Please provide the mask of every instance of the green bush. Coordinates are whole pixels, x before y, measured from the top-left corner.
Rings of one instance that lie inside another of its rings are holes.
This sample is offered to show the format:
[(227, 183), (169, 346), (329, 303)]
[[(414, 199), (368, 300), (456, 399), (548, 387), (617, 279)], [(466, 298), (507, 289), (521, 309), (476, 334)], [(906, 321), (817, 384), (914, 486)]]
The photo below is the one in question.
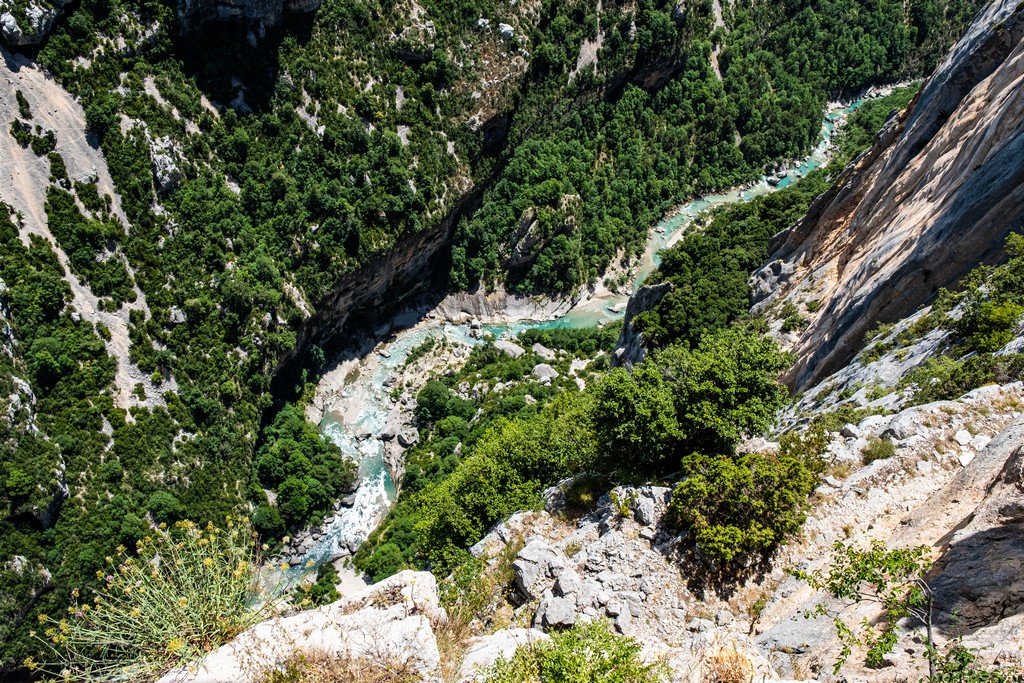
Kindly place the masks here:
[(483, 673), (484, 683), (534, 683), (538, 681), (549, 681), (561, 683), (660, 683), (668, 680), (668, 671), (663, 663), (644, 664), (640, 659), (641, 644), (632, 638), (616, 635), (607, 622), (600, 621), (584, 625), (578, 625), (567, 631), (554, 634), (550, 642), (520, 647), (510, 660), (500, 660)]
[(995, 352), (1012, 340), (1018, 321), (1024, 312), (1024, 306), (1011, 301), (997, 302), (986, 301), (968, 312), (959, 322), (956, 330), (965, 337), (970, 348), (982, 352)]
[(702, 553), (713, 562), (728, 563), (740, 555), (771, 550), (787, 536), (798, 531), (804, 520), (808, 496), (815, 486), (817, 478), (804, 462), (791, 455), (774, 456), (754, 453), (734, 458), (723, 456), (690, 455), (683, 459), (684, 478), (674, 490), (667, 514), (667, 521), (678, 528), (690, 529), (693, 537)]
[(906, 375), (899, 384), (899, 388), (914, 387), (914, 393), (910, 402), (913, 406), (935, 401), (955, 399), (976, 388), (989, 384), (1003, 384), (1024, 379), (1024, 354), (1009, 354), (998, 356), (986, 353), (971, 356), (962, 361), (957, 361), (947, 356), (938, 356), (932, 357)]
[(467, 420), (472, 418), (475, 413), (475, 405), (472, 400), (462, 399), (455, 395), (445, 384), (438, 380), (429, 380), (417, 395), (416, 417), (422, 423), (428, 425), (452, 416)]
[(648, 361), (636, 366), (631, 373), (618, 367), (599, 383), (594, 390), (597, 403), (596, 436), (605, 451), (605, 468), (640, 473), (661, 470), (675, 449), (681, 435), (672, 388), (653, 362)]
[(886, 438), (876, 436), (870, 438), (862, 451), (862, 461), (864, 465), (868, 465), (875, 461), (893, 457), (895, 454), (895, 446), (893, 442)]
[[(340, 448), (320, 434), (314, 426), (307, 422), (301, 408), (290, 404), (282, 409), (264, 433), (266, 441), (256, 454), (255, 469), (260, 482), (266, 487), (276, 491), (278, 508), (285, 522), (291, 525), (301, 525), (328, 512), (333, 502), (354, 482), (356, 466), (342, 454)], [(268, 513), (263, 514), (256, 525), (263, 534), (277, 529), (276, 520)]]
[(19, 112), (19, 116), (23, 119), (29, 119), (33, 117), (29, 103), (25, 97), (21, 90), (15, 90), (15, 96), (17, 101)]
[(731, 453), (742, 437), (763, 432), (770, 427), (776, 414), (788, 401), (788, 392), (778, 379), (780, 374), (792, 361), (771, 339), (737, 328), (730, 328), (704, 336), (694, 350), (678, 344), (652, 354), (652, 361), (658, 366), (668, 382), (675, 401), (676, 413), (682, 436), (682, 452)]
[(769, 339), (737, 329), (728, 329), (706, 335), (694, 350), (681, 343), (653, 353), (630, 373), (618, 368), (595, 387), (597, 438), (606, 450), (604, 470), (640, 473), (664, 472), (667, 466), (675, 467), (671, 456), (694, 451), (729, 454), (744, 435), (762, 432), (769, 427), (776, 413), (787, 401), (787, 391), (778, 381), (778, 374), (789, 364), (789, 358)]
[(481, 538), (489, 527), (516, 511), (537, 506), (543, 488), (570, 474), (588, 469), (596, 460), (597, 446), (590, 420), (593, 403), (586, 394), (565, 392), (532, 419), (500, 420), (484, 434), (470, 455), (442, 482), (425, 490), (417, 502), (420, 518), (415, 527), (416, 543), (425, 557), (433, 562), (438, 570), (458, 564), (464, 557), (466, 548)]

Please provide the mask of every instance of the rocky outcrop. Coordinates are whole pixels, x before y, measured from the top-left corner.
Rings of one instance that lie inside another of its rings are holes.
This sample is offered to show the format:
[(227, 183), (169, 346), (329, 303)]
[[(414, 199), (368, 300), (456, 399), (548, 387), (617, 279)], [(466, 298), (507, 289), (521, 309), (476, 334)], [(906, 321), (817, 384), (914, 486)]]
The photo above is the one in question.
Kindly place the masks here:
[(162, 678), (159, 683), (235, 683), (239, 681), (259, 680), (292, 656), (315, 653), (341, 659), (393, 662), (416, 672), (425, 678), (440, 671), (440, 656), (431, 623), (446, 619), (438, 599), (436, 579), (428, 572), (403, 571), (358, 593), (321, 608), (275, 618), (256, 625), (209, 655), (197, 665), (185, 670), (174, 671)]
[(61, 12), (64, 2), (51, 4), (42, 0), (34, 0), (17, 7), (12, 0), (4, 0), (0, 5), (0, 36), (7, 45), (14, 47), (39, 46), (48, 35)]
[(1024, 624), (1024, 525), (1024, 421), (1019, 421), (999, 435), (958, 477), (950, 487), (950, 508), (957, 509), (952, 496), (961, 504), (966, 497), (981, 496), (978, 506), (960, 520), (934, 569), (931, 583), (940, 612), (938, 621), (951, 631), (971, 631), (996, 625), (1004, 619), (1011, 619), (1019, 625)]
[[(473, 680), (473, 674), (500, 656), (509, 657), (517, 646), (546, 640), (544, 633), (598, 620), (609, 620), (618, 632), (636, 638), (643, 646), (643, 658), (666, 662), (671, 672), (671, 680), (696, 683), (715, 678), (709, 671), (724, 652), (749, 675), (742, 680), (777, 681), (776, 673), (748, 636), (750, 621), (720, 603), (702, 602), (690, 592), (673, 552), (679, 537), (661, 527), (671, 489), (656, 486), (618, 487), (601, 498), (595, 511), (570, 525), (548, 512), (515, 514), (471, 549), (472, 554), (492, 563), (511, 544), (524, 543), (511, 564), (517, 609), (517, 620), (528, 620), (532, 628), (503, 631), (472, 641), (458, 681)], [(549, 509), (560, 509), (562, 493), (558, 489), (547, 492)]]
[(503, 322), (507, 320), (549, 320), (564, 314), (572, 308), (578, 299), (570, 297), (551, 299), (544, 297), (534, 297), (510, 293), (501, 287), (488, 291), (481, 287), (473, 292), (455, 292), (448, 295), (434, 309), (434, 313), (456, 322), (467, 322), (474, 319), (484, 322)]
[(790, 384), (801, 391), (842, 366), (860, 349), (865, 331), (880, 322), (895, 322), (930, 300), (940, 288), (952, 285), (978, 263), (998, 260), (1006, 233), (1024, 226), (1024, 97), (1024, 14), (1015, 0), (995, 0), (982, 13), (924, 86), (908, 110), (889, 121), (870, 149), (844, 171), (834, 187), (814, 202), (805, 218), (773, 239), (770, 264), (754, 276), (758, 312), (782, 300), (817, 300), (820, 304), (794, 348), (800, 358), (787, 377)]
[(510, 659), (518, 648), (532, 646), (549, 641), (550, 637), (542, 631), (535, 629), (518, 628), (501, 630), (490, 635), (474, 638), (468, 643), (463, 661), (460, 667), (457, 679), (460, 683), (469, 683), (476, 680), (481, 671), (495, 663), (499, 659)]
[(172, 140), (168, 136), (152, 139), (147, 129), (146, 139), (149, 146), (153, 167), (154, 185), (161, 194), (167, 194), (177, 187), (182, 175), (179, 165), (180, 154)]
[(657, 285), (643, 286), (630, 296), (626, 310), (621, 333), (611, 360), (612, 367), (623, 366), (629, 368), (642, 361), (646, 354), (643, 336), (634, 323), (635, 317), (644, 312), (653, 309), (657, 304), (673, 287), (671, 283), (665, 282)]

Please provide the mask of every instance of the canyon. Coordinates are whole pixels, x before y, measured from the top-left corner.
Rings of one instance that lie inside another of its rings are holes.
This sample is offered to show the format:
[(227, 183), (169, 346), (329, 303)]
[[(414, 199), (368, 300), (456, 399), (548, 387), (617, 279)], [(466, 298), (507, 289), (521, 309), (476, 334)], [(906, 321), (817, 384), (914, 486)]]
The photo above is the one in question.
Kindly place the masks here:
[[(521, 102), (493, 90), (461, 93), (480, 107), (469, 127), (494, 157), (473, 185), (464, 169), (416, 228), (397, 231), (391, 247), (345, 268), (310, 301), (298, 283), (299, 254), (330, 233), (289, 225), (264, 216), (240, 227), (219, 216), (191, 257), (224, 257), (179, 291), (175, 270), (134, 270), (146, 251), (107, 241), (94, 260), (122, 260), (134, 285), (130, 303), (96, 296), (50, 228), (46, 205), (53, 161), (2, 133), (0, 192), (22, 246), (45, 240), (68, 287), (67, 301), (113, 363), (112, 380), (94, 397), (82, 399), (102, 436), (97, 462), (66, 468), (79, 443), (63, 432), (54, 438), (54, 502), (6, 519), (52, 530), (60, 506), (120, 500), (117, 476), (207, 487), (250, 511), (279, 509), (285, 487), (261, 482), (260, 461), (274, 446), (265, 435), (285, 402), (297, 402), (315, 442), (313, 425), (361, 467), (360, 479), (309, 526), (289, 523), (290, 540), (273, 550), (289, 582), (307, 582), (318, 564), (337, 563), (343, 599), (313, 610), (284, 612), (165, 679), (216, 682), (258, 677), (302, 653), (402, 664), (419, 680), (471, 682), (499, 658), (595, 620), (641, 643), (643, 661), (666, 663), (673, 681), (706, 681), (724, 657), (741, 669), (744, 680), (839, 680), (830, 670), (841, 644), (827, 619), (807, 619), (820, 605), (851, 623), (878, 618), (876, 608), (833, 601), (793, 575), (825, 568), (835, 542), (876, 540), (890, 547), (926, 545), (935, 563), (927, 578), (943, 611), (936, 620), (939, 644), (971, 647), (984, 667), (1024, 666), (1020, 527), (1024, 384), (1005, 380), (947, 399), (913, 406), (912, 373), (943, 356), (952, 334), (939, 326), (914, 339), (940, 290), (954, 287), (978, 265), (1004, 262), (1006, 236), (1024, 230), (1024, 14), (1014, 0), (994, 0), (984, 8), (903, 112), (894, 112), (869, 149), (847, 166), (800, 220), (771, 239), (768, 261), (751, 275), (751, 312), (796, 359), (784, 378), (795, 397), (764, 438), (744, 439), (738, 453), (777, 457), (784, 439), (832, 413), (852, 416), (826, 433), (827, 472), (813, 492), (804, 529), (770, 555), (742, 557), (733, 576), (716, 583), (719, 568), (665, 517), (674, 492), (668, 481), (605, 487), (582, 514), (569, 503), (573, 477), (543, 492), (543, 509), (523, 509), (490, 529), (470, 551), (484, 576), (501, 584), (488, 598), (488, 618), (460, 625), (444, 578), (407, 569), (370, 587), (351, 567), (352, 555), (381, 522), (404, 482), (405, 452), (430, 435), (415, 411), (417, 393), (432, 379), (456, 372), (477, 352), (530, 360), (520, 381), (569, 381), (571, 391), (597, 381), (588, 367), (599, 357), (517, 340), (526, 331), (625, 324), (608, 366), (637, 367), (649, 350), (633, 321), (664, 297), (672, 285), (641, 286), (665, 248), (702, 229), (720, 207), (783, 188), (827, 161), (836, 120), (862, 101), (829, 105), (821, 143), (807, 159), (772, 164), (767, 176), (719, 194), (694, 199), (651, 228), (631, 263), (619, 256), (601, 280), (563, 295), (516, 294), (492, 281), (455, 293), (449, 278), (469, 225), (513, 162)], [(159, 234), (158, 251), (185, 232), (166, 208), (178, 182), (193, 182), (211, 170), (182, 156), (212, 154), (199, 133), (223, 118), (233, 122), (216, 134), (218, 150), (253, 152), (264, 140), (235, 126), (236, 112), (201, 95), (194, 113), (166, 73), (144, 81), (128, 70), (118, 76), (130, 107), (159, 109), (153, 136), (139, 118), (111, 116), (124, 136), (146, 129), (141, 169), (159, 181), (140, 209), (123, 173), (113, 174), (87, 121), (102, 118), (28, 58), (2, 47), (7, 84), (25, 96), (0, 100), (4, 126), (31, 108), (34, 124), (57, 131), (55, 150), (66, 164), (67, 188), (93, 184), (126, 235)], [(254, 46), (290, 13), (312, 14), (319, 2), (198, 0), (175, 7), (186, 32), (217, 21), (250, 28)], [(0, 279), (1, 352), (14, 365), (0, 402), (14, 443), (36, 432), (35, 358), (22, 362), (5, 283)], [(530, 207), (494, 258), (524, 269), (574, 224), (573, 196), (558, 188), (547, 214)], [(850, 660), (845, 677), (875, 682), (914, 678), (923, 662), (918, 625), (907, 621), (898, 628), (901, 644), (878, 669)], [(167, 416), (167, 448), (154, 448), (153, 469), (119, 474), (135, 453), (113, 438), (154, 416)], [(662, 89), (688, 66), (673, 55), (608, 79), (608, 106), (630, 82)], [(20, 555), (0, 570), (33, 578), (30, 597), (9, 601), (14, 629), (53, 588), (50, 571)], [(210, 320), (223, 324), (224, 337), (196, 335), (199, 357), (215, 368), (197, 391), (184, 376), (195, 369), (167, 349)], [(200, 452), (187, 446), (234, 427), (244, 465), (233, 485), (204, 479), (230, 455), (227, 436)], [(521, 7), (523, 25), (476, 23), (481, 35), (525, 59), (516, 41), (538, 17)], [(209, 172), (226, 187), (202, 197), (205, 202), (253, 206), (262, 189)], [(586, 36), (571, 79), (583, 81), (606, 52), (603, 14), (595, 36)], [(317, 124), (329, 118), (303, 89), (301, 117), (326, 148), (337, 142)], [(715, 82), (724, 82), (733, 56), (716, 41), (709, 47)], [(450, 390), (466, 403), (500, 388), (468, 380)], [(1006, 359), (1024, 347), (1019, 325), (993, 356)], [(381, 111), (353, 121), (352, 137), (372, 134)], [(402, 123), (392, 142), (397, 156), (419, 132)], [(174, 507), (150, 496), (139, 516), (158, 529), (154, 510)], [(406, 101), (406, 85), (386, 94), (397, 112), (423, 105)], [(734, 7), (713, 3), (714, 27), (727, 30)], [(508, 93), (536, 74), (516, 61)], [(412, 2), (419, 33), (434, 35), (422, 8)], [(133, 78), (159, 97), (130, 100)], [(275, 230), (291, 232), (272, 248), (257, 243)], [(99, 217), (78, 188), (77, 205), (88, 218)], [(206, 426), (213, 401), (232, 408)], [(271, 130), (282, 121), (259, 110), (253, 114)], [(247, 299), (254, 312), (239, 316), (230, 301)], [(408, 51), (400, 58), (421, 68), (424, 52)], [(800, 311), (800, 326), (786, 327), (786, 308)], [(892, 445), (887, 456), (871, 460), (880, 442)], [(294, 76), (283, 72), (276, 87), (286, 92)], [(681, 24), (689, 11), (679, 4), (670, 16)], [(247, 109), (244, 86), (238, 86), (238, 112)], [(129, 539), (134, 530), (122, 525), (110, 534)]]

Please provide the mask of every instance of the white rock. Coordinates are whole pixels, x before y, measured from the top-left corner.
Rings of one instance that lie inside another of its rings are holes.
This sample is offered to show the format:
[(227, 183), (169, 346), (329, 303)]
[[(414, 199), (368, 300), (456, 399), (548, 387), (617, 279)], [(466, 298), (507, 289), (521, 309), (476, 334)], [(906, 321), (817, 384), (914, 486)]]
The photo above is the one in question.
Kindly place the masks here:
[(576, 623), (576, 603), (574, 599), (563, 597), (551, 597), (542, 600), (535, 618), (535, 623), (540, 622), (545, 628), (562, 627), (570, 627)]
[(847, 424), (842, 427), (840, 432), (843, 437), (856, 439), (861, 436), (861, 431), (855, 425), (851, 424)]
[(417, 430), (411, 428), (401, 431), (397, 436), (398, 442), (404, 447), (408, 448), (416, 444), (419, 440), (419, 434)]
[(542, 383), (549, 383), (558, 377), (559, 373), (551, 366), (547, 364), (542, 363), (535, 366), (534, 367), (531, 374)]
[(500, 340), (494, 342), (494, 347), (498, 350), (513, 358), (519, 358), (525, 354), (525, 350), (521, 347), (511, 342)]
[(531, 349), (534, 353), (545, 360), (554, 360), (556, 356), (555, 352), (539, 343), (534, 343)]
[(479, 637), (470, 640), (456, 679), (460, 683), (469, 683), (476, 680), (478, 674), (481, 670), (490, 666), (500, 658), (509, 659), (520, 646), (531, 645), (547, 642), (551, 638), (540, 630), (519, 628), (515, 629), (500, 630), (488, 636)]
[(321, 608), (265, 621), (246, 631), (205, 658), (194, 671), (175, 670), (160, 679), (160, 683), (231, 683), (250, 679), (255, 672), (273, 670), (279, 663), (300, 652), (316, 651), (339, 657), (367, 658), (404, 661), (425, 676), (439, 672), (440, 656), (428, 616), (444, 617), (438, 601), (436, 579), (428, 572), (403, 571), (358, 593)]
[(966, 446), (970, 444), (974, 438), (971, 433), (966, 430), (958, 430), (954, 436), (955, 441), (962, 446)]
[(991, 437), (981, 434), (979, 434), (972, 439), (970, 443), (971, 447), (980, 452), (986, 448), (991, 441)]

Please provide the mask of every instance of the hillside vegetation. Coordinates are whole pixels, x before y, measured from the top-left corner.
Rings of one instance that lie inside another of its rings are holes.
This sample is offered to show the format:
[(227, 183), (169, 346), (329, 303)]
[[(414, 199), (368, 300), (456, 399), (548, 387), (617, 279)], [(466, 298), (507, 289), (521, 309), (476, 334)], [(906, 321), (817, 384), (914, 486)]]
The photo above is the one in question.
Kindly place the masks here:
[[(73, 587), (89, 587), (117, 546), (133, 547), (153, 522), (220, 521), (233, 512), (252, 512), (257, 531), (272, 543), (288, 528), (320, 519), (354, 475), (340, 453), (285, 403), (323, 370), (325, 350), (311, 347), (303, 375), (284, 378), (275, 396), (270, 385), (282, 358), (296, 347), (297, 332), (341, 277), (451, 214), (471, 186), (483, 189), (481, 205), (458, 212), (449, 278), (453, 288), (507, 283), (522, 292), (566, 293), (597, 280), (611, 261), (639, 253), (650, 225), (674, 201), (755, 177), (781, 159), (803, 155), (814, 144), (826, 98), (928, 71), (971, 16), (975, 2), (738, 2), (725, 10), (725, 28), (714, 26), (713, 3), (605, 3), (600, 14), (587, 2), (386, 3), (327, 0), (313, 18), (291, 18), (253, 47), (242, 28), (210, 24), (181, 36), (171, 1), (82, 0), (61, 22), (37, 57), (84, 106), (89, 129), (105, 155), (129, 224), (124, 226), (89, 178), (68, 178), (46, 132), (32, 124), (30, 111), (2, 127), (51, 165), (46, 211), (55, 246), (27, 233), (22, 216), (0, 211), (0, 291), (13, 352), (3, 362), (0, 389), (24, 376), (33, 394), (0, 425), (0, 568), (10, 592), (3, 605), (2, 667), (11, 667), (34, 649), (28, 634), (38, 612), (60, 613)], [(160, 392), (147, 407), (118, 407), (111, 393), (116, 364), (103, 347), (111, 332), (75, 311), (55, 248), (109, 311), (144, 293), (149, 309), (130, 312), (130, 358)], [(437, 556), (456, 554), (504, 510), (490, 510), (451, 532), (437, 519)], [(525, 460), (525, 495), (579, 465), (550, 466)], [(600, 41), (597, 62), (575, 70), (585, 41)], [(411, 546), (398, 542), (384, 573), (409, 560)], [(709, 62), (713, 44), (720, 46), (720, 81)], [(674, 449), (652, 471), (678, 463)]]

